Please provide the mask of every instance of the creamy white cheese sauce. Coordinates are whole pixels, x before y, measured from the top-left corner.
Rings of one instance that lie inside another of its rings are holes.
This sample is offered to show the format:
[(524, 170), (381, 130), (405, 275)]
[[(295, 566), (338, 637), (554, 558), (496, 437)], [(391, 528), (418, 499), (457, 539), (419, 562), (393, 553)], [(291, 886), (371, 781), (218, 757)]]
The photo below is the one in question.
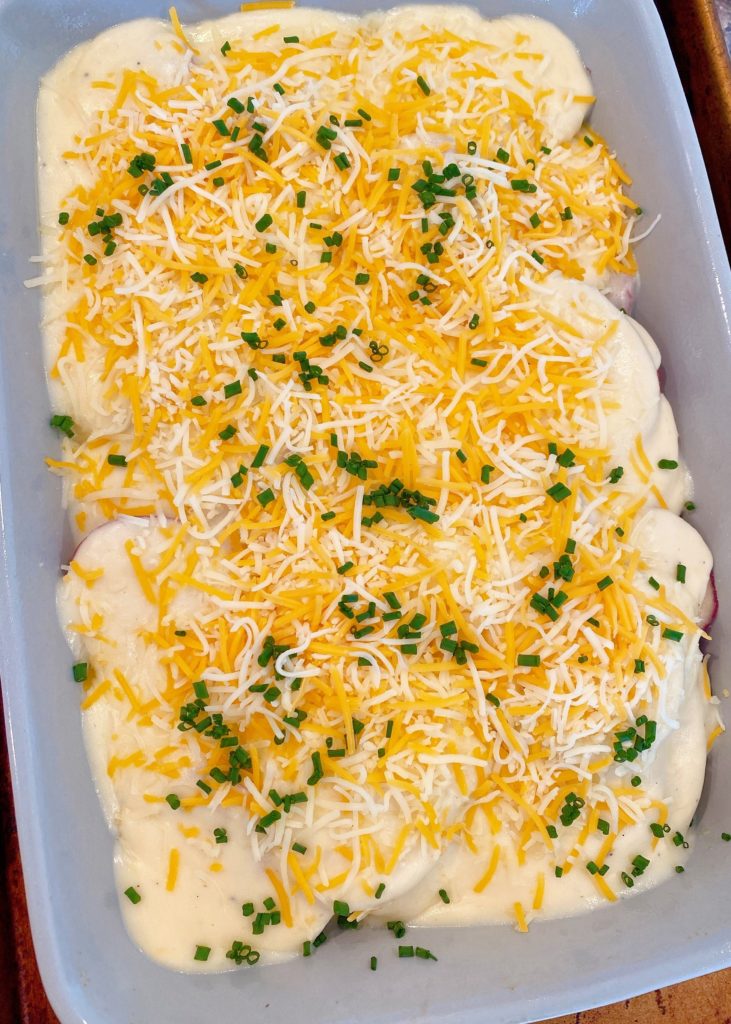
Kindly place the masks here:
[[(179, 821), (164, 804), (145, 804), (142, 779), (137, 789), (126, 774), (111, 781), (106, 768), (112, 750), (123, 758), (129, 748), (153, 751), (166, 744), (167, 728), (139, 730), (128, 721), (124, 709), (101, 700), (83, 714), (90, 759), (108, 819), (117, 836), (116, 866), (119, 890), (134, 884), (147, 895), (139, 906), (122, 902), (130, 934), (151, 956), (178, 968), (189, 970), (191, 945), (206, 943), (221, 949), (241, 935), (241, 901), (265, 899), (273, 890), (245, 837), (245, 823), (239, 808), (192, 809)], [(357, 879), (309, 905), (300, 892), (293, 900), (293, 928), (272, 928), (256, 939), (256, 947), (272, 959), (301, 949), (303, 940), (314, 937), (330, 918), (333, 898), (341, 898), (379, 918), (445, 925), (513, 921), (515, 902), (531, 907), (539, 874), (545, 877), (541, 917), (564, 916), (599, 907), (605, 902), (582, 864), (556, 879), (553, 866), (570, 852), (576, 837), (566, 834), (555, 851), (534, 843), (520, 865), (511, 842), (492, 835), (485, 822), (475, 853), (455, 845), (438, 854), (424, 842), (403, 853), (380, 901), (365, 897)], [(86, 638), (83, 649), (105, 677), (119, 669), (143, 687), (142, 698), (155, 696), (162, 676), (139, 632), (154, 628), (156, 612), (143, 595), (123, 546), (129, 538), (156, 528), (145, 521), (121, 520), (93, 532), (76, 552), (75, 561), (89, 570), (104, 566), (104, 575), (89, 589), (73, 571), (64, 578), (60, 592), (61, 619), (66, 626), (99, 612), (117, 629), (113, 646)], [(645, 332), (594, 290), (574, 282), (556, 281), (544, 294), (545, 307), (570, 320), (576, 309), (617, 321), (606, 387), (620, 402), (607, 418), (608, 439), (619, 463), (626, 463), (637, 432), (655, 464), (656, 456), (677, 458), (677, 433), (669, 406), (658, 390), (656, 349)], [(718, 717), (704, 694), (701, 657), (697, 644), (685, 644), (668, 663), (664, 703), (658, 714), (658, 742), (642, 764), (643, 786), (650, 795), (669, 804), (673, 830), (685, 834), (700, 796), (706, 760), (706, 736)], [(650, 573), (667, 589), (668, 597), (690, 616), (698, 618), (713, 560), (700, 535), (676, 514), (689, 493), (689, 477), (657, 471), (656, 481), (669, 509), (649, 509), (637, 523), (634, 541), (643, 552), (646, 569), (641, 585)], [(637, 891), (665, 880), (684, 859), (684, 851), (668, 842), (658, 842), (652, 856), (652, 870), (635, 881)], [(649, 853), (648, 819), (644, 817), (618, 834), (608, 862), (626, 862), (638, 853)], [(495, 843), (502, 851), (492, 882), (480, 892), (473, 891), (490, 862)], [(178, 880), (172, 893), (166, 889), (170, 849), (181, 848)], [(583, 854), (590, 859), (600, 848), (605, 836), (597, 832), (586, 841)], [(618, 765), (606, 778), (608, 787), (616, 774), (628, 786), (634, 767)], [(674, 577), (678, 561), (688, 566), (687, 583), (681, 586)], [(199, 969), (222, 968), (226, 963), (220, 952)], [(231, 840), (217, 846), (212, 830), (225, 827)], [(190, 828), (201, 830), (191, 843), (183, 833)], [(448, 906), (437, 895), (442, 888), (450, 894)], [(69, 636), (80, 655), (82, 647), (72, 631)], [(195, 608), (197, 595), (187, 595)], [(458, 791), (449, 795), (459, 805)]]
[[(84, 731), (91, 765), (107, 818), (117, 838), (115, 861), (119, 892), (132, 885), (145, 895), (138, 905), (121, 898), (131, 937), (155, 960), (186, 971), (230, 968), (223, 951), (237, 938), (253, 943), (267, 961), (293, 954), (322, 930), (332, 915), (333, 897), (379, 917), (442, 925), (514, 921), (514, 904), (532, 907), (539, 875), (545, 885), (541, 916), (554, 918), (595, 908), (605, 902), (582, 863), (557, 878), (553, 868), (570, 854), (576, 836), (560, 832), (555, 850), (533, 841), (520, 864), (514, 844), (479, 818), (475, 853), (456, 842), (440, 851), (416, 840), (401, 853), (381, 900), (366, 896), (357, 875), (309, 903), (301, 890), (292, 899), (292, 926), (272, 928), (251, 939), (241, 903), (260, 903), (274, 892), (264, 868), (278, 865), (276, 856), (260, 863), (239, 806), (193, 807), (172, 815), (166, 803), (146, 801), (144, 772), (109, 772), (110, 760), (141, 750), (149, 759), (170, 741), (169, 725), (161, 720), (140, 727), (119, 702), (101, 699), (84, 711)], [(697, 532), (677, 516), (692, 490), (687, 470), (666, 473), (656, 467), (660, 459), (678, 460), (678, 438), (671, 408), (658, 389), (659, 351), (645, 331), (591, 286), (553, 277), (536, 287), (536, 302), (570, 323), (586, 312), (615, 327), (606, 355), (604, 391), (616, 404), (605, 416), (605, 444), (625, 470), (623, 486), (638, 489), (641, 469), (631, 455), (638, 434), (651, 467), (650, 478), (668, 509), (649, 507), (636, 524), (634, 540), (645, 555), (640, 588), (651, 573), (688, 617), (698, 619), (711, 568), (711, 555)], [(91, 532), (76, 552), (74, 561), (85, 570), (105, 570), (91, 586), (70, 571), (59, 586), (60, 615), (76, 655), (93, 663), (100, 678), (133, 677), (142, 703), (159, 695), (165, 677), (143, 634), (156, 628), (156, 610), (144, 596), (127, 556), (125, 542), (142, 536), (154, 550), (159, 523), (124, 519)], [(174, 47), (171, 27), (157, 21), (139, 21), (116, 27), (70, 53), (46, 79), (41, 90), (40, 123), (42, 226), (50, 232), (63, 198), (79, 182), (77, 163), (61, 155), (114, 94), (91, 87), (94, 80), (129, 66), (142, 65), (164, 84), (178, 82), (191, 56)], [(686, 833), (701, 791), (706, 757), (706, 737), (717, 718), (704, 693), (700, 652), (696, 640), (680, 643), (667, 661), (661, 706), (657, 710), (658, 740), (642, 761), (643, 788), (668, 805), (673, 830)], [(515, 16), (487, 23), (466, 8), (423, 7), (367, 17), (386, 39), (423, 23), (443, 24), (482, 40), (500, 42), (520, 30), (545, 57), (538, 78), (555, 93), (544, 111), (549, 141), (568, 139), (580, 128), (587, 106), (565, 103), (565, 93), (590, 94), (591, 85), (572, 43), (547, 21)], [(106, 424), (100, 381), (89, 380), (81, 363), (67, 369), (67, 379), (51, 383), (52, 393), (75, 394), (74, 420), (102, 433)], [(207, 52), (217, 50), (225, 39), (245, 36), (271, 23), (271, 11), (225, 18), (186, 29), (192, 44)], [(76, 297), (58, 286), (46, 296), (44, 329), (49, 363), (57, 352), (64, 314)], [(322, 11), (277, 11), (283, 31), (307, 35), (315, 19), (320, 33), (356, 20)], [(652, 848), (646, 815), (619, 833), (609, 858), (619, 863)], [(683, 849), (661, 840), (652, 853), (652, 869), (636, 880), (635, 891), (663, 881), (683, 860)], [(96, 612), (115, 630), (111, 641), (79, 636), (72, 625), (89, 622)], [(318, 827), (315, 821), (301, 836), (333, 847), (337, 842), (337, 822)], [(635, 770), (630, 764), (614, 766), (606, 772), (607, 794), (617, 778), (627, 785)], [(194, 617), (202, 597), (186, 590), (179, 613)], [(597, 831), (585, 843), (582, 856), (595, 857), (606, 837)], [(497, 845), (502, 848), (493, 879), (476, 893)], [(190, 951), (198, 944), (213, 948), (207, 963), (193, 962)], [(400, 822), (397, 805), (383, 831), (396, 837)], [(171, 850), (179, 850), (178, 877), (171, 882)], [(685, 586), (674, 578), (679, 561), (688, 566)], [(445, 794), (458, 815), (462, 798), (456, 790)], [(215, 843), (216, 828), (226, 829), (228, 843)], [(440, 888), (449, 891), (449, 905), (438, 897)]]

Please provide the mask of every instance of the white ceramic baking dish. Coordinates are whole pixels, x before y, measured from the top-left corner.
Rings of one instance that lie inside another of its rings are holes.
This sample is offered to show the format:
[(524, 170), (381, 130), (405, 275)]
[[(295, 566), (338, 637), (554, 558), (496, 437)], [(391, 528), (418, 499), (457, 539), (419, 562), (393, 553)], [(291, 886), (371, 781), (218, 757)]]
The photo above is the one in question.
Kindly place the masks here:
[[(70, 658), (56, 620), (54, 593), (59, 564), (70, 556), (57, 481), (44, 470), (43, 457), (53, 449), (39, 331), (39, 295), (21, 284), (33, 271), (27, 260), (37, 252), (34, 109), (39, 77), (70, 47), (122, 19), (167, 14), (162, 0), (0, 0), (0, 183), (0, 462), (2, 561), (0, 581), (1, 665), (19, 833), (35, 945), (44, 983), (62, 1024), (198, 1024), (210, 1020), (384, 1024), (391, 1022), (518, 1024), (615, 1000), (731, 964), (731, 845), (720, 840), (721, 831), (731, 831), (731, 743), (720, 740), (711, 757), (704, 797), (696, 819), (696, 847), (686, 874), (640, 897), (579, 918), (534, 925), (528, 935), (493, 927), (434, 932), (422, 942), (439, 952), (439, 964), (426, 965), (382, 956), (377, 975), (368, 971), (369, 955), (390, 948), (387, 936), (368, 930), (345, 933), (312, 958), (281, 966), (213, 976), (175, 974), (153, 964), (134, 947), (124, 931), (113, 886), (112, 843), (99, 808), (82, 744), (77, 692), (70, 680)], [(661, 346), (669, 393), (680, 426), (682, 448), (696, 480), (698, 510), (693, 517), (714, 551), (721, 612), (714, 629), (712, 674), (716, 691), (722, 694), (731, 670), (731, 548), (727, 524), (731, 500), (728, 441), (731, 436), (731, 279), (699, 147), (664, 32), (651, 0), (482, 0), (475, 5), (488, 17), (514, 11), (549, 17), (574, 39), (593, 75), (598, 101), (592, 121), (617, 149), (635, 179), (633, 195), (660, 224), (639, 250), (642, 284), (637, 314)], [(233, 9), (223, 0), (181, 0), (177, 8), (184, 21), (213, 17)], [(321, 0), (322, 5), (362, 11), (369, 0)]]

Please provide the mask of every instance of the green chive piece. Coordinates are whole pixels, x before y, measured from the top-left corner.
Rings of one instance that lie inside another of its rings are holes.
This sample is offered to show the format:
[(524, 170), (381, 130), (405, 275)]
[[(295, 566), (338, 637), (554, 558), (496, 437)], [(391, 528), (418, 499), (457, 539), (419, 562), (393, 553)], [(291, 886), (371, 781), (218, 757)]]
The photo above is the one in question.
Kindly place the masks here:
[(200, 945), (196, 946), (196, 951), (194, 955), (194, 960), (204, 962), (208, 960), (211, 951), (210, 947)]
[(378, 962), (377, 956), (370, 956), (370, 971), (376, 971)]
[(264, 507), (275, 500), (275, 496), (271, 489), (267, 487), (267, 489), (256, 496), (256, 500)]
[(450, 904), (450, 898), (448, 894), (445, 889), (440, 889), (438, 893), (440, 898), (444, 904)]
[(72, 667), (73, 680), (78, 683), (85, 682), (88, 677), (88, 663), (84, 662), (75, 663)]
[(421, 75), (418, 75), (416, 80), (417, 84), (421, 90), (426, 96), (430, 95), (431, 90), (429, 86), (425, 80)]
[(173, 810), (179, 809), (181, 805), (181, 801), (177, 795), (172, 793), (165, 797), (166, 801)]
[(672, 470), (677, 469), (679, 464), (678, 461), (669, 459), (660, 459), (657, 464), (660, 469), (667, 470)]
[(127, 461), (126, 456), (119, 454), (109, 454), (107, 457), (107, 461), (110, 465), (118, 467), (127, 467)]
[(541, 662), (541, 658), (539, 655), (519, 654), (517, 657), (517, 662), (518, 666), (531, 667), (539, 666)]
[(606, 576), (599, 581), (598, 580), (597, 586), (600, 591), (606, 589), (613, 584), (613, 580), (611, 576)]
[(565, 484), (558, 482), (547, 489), (546, 493), (550, 497), (557, 503), (560, 503), (570, 496), (572, 492)]
[(139, 903), (142, 897), (139, 893), (134, 887), (131, 886), (124, 891), (124, 895), (129, 899), (131, 903), (135, 905)]
[(678, 563), (676, 571), (676, 578), (679, 583), (686, 584), (686, 566), (681, 563)]
[(263, 463), (270, 449), (270, 445), (261, 444), (252, 462), (252, 468), (259, 468)]

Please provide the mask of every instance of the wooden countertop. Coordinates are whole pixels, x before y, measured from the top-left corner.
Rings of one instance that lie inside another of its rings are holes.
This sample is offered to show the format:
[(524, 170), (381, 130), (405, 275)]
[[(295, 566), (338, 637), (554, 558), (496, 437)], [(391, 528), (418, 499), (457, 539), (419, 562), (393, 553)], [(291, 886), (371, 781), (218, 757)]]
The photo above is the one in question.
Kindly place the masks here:
[[(725, 43), (715, 12), (713, 0), (656, 0), (673, 50), (701, 142), (728, 252), (731, 252), (731, 190), (728, 179), (728, 168), (731, 164), (731, 75)], [(0, 1024), (59, 1024), (48, 1003), (37, 970), (28, 922), (23, 881), (15, 827), (4, 731), (0, 728), (2, 743), (0, 750), (0, 875), (6, 882), (0, 890)], [(573, 1014), (546, 1024), (731, 1024), (731, 969), (599, 1009)]]

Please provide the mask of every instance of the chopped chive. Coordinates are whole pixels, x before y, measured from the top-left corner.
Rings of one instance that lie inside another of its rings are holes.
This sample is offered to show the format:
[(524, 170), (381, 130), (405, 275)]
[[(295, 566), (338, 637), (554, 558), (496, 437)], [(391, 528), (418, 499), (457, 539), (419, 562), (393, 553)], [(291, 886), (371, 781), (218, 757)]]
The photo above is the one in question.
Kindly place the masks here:
[(262, 232), (268, 228), (273, 222), (273, 219), (271, 215), (267, 213), (262, 216), (259, 220), (255, 222), (255, 227), (257, 231)]
[(385, 883), (381, 882), (375, 891), (374, 895), (375, 899), (380, 899), (384, 892), (386, 887)]
[(636, 788), (640, 786), (642, 781), (639, 776), (633, 776), (630, 781), (632, 787)]
[(260, 493), (256, 497), (257, 501), (264, 507), (275, 500), (275, 496), (271, 489), (267, 488), (266, 490)]
[(414, 951), (414, 947), (411, 945), (400, 945), (398, 948), (398, 954), (399, 958), (411, 958), (415, 955)]
[(300, 41), (299, 36), (295, 35), (287, 36), (283, 37), (283, 41), (288, 44), (295, 43), (299, 43)]
[(238, 380), (229, 383), (224, 386), (224, 395), (227, 399), (242, 394), (242, 383)]
[(573, 219), (573, 215), (572, 211), (570, 207), (566, 207), (560, 215), (560, 219), (563, 221), (569, 221)]
[(376, 971), (377, 969), (378, 960), (377, 956), (370, 956), (370, 971)]
[(355, 274), (355, 285), (363, 285), (368, 283), (370, 279), (370, 273), (360, 272)]
[(541, 662), (541, 658), (539, 655), (523, 654), (518, 654), (517, 661), (518, 666), (529, 667), (535, 667), (539, 666)]
[(540, 226), (541, 223), (541, 219), (538, 213), (533, 213), (530, 218), (530, 224), (534, 229)]
[(440, 889), (438, 893), (440, 898), (444, 904), (450, 904), (450, 898), (448, 894), (445, 889)]
[(222, 45), (220, 49), (222, 55), (224, 56), (231, 50), (231, 46), (229, 41), (225, 41)]
[(659, 591), (661, 586), (659, 582), (652, 576), (648, 578), (648, 582), (651, 587), (657, 591)]
[(501, 147), (497, 151), (497, 159), (501, 162), (506, 163), (510, 161), (510, 156), (508, 152)]
[(677, 469), (679, 464), (676, 460), (666, 459), (660, 459), (657, 464), (660, 469), (667, 470), (672, 470)]
[(252, 462), (252, 468), (259, 468), (263, 463), (271, 447), (263, 443), (259, 448)]
[(217, 119), (211, 122), (221, 136), (229, 136), (230, 132), (225, 122), (221, 119)]
[(635, 673), (640, 674), (645, 673), (645, 662), (641, 659), (635, 659), (634, 665), (634, 669)]
[(417, 84), (421, 90), (426, 96), (430, 95), (431, 90), (428, 84), (422, 76), (418, 75), (416, 79)]
[(560, 503), (570, 496), (572, 492), (565, 484), (558, 482), (547, 489), (546, 493), (557, 503)]
[(680, 631), (666, 627), (662, 631), (662, 637), (673, 641), (678, 642), (682, 640), (684, 634)]
[(390, 181), (397, 181), (400, 176), (400, 168), (390, 168), (388, 172), (387, 179)]
[(85, 682), (88, 677), (88, 663), (84, 662), (74, 663), (72, 667), (72, 672), (73, 680), (78, 683)]
[(613, 584), (613, 580), (611, 576), (606, 576), (599, 581), (598, 580), (597, 586), (600, 591), (602, 591), (607, 588)]
[(208, 281), (208, 276), (201, 272), (195, 272), (190, 275), (192, 281), (198, 283), (203, 284)]
[(124, 891), (124, 895), (129, 899), (132, 904), (138, 904), (141, 900), (141, 896), (137, 890), (131, 886)]
[(679, 562), (676, 569), (676, 577), (677, 581), (683, 584), (687, 583), (686, 582), (686, 566)]
[(208, 960), (211, 951), (210, 947), (200, 945), (196, 946), (196, 951), (194, 955), (194, 960), (204, 962)]
[(110, 465), (118, 467), (124, 467), (128, 466), (126, 456), (119, 454), (109, 454), (107, 457), (107, 461)]

